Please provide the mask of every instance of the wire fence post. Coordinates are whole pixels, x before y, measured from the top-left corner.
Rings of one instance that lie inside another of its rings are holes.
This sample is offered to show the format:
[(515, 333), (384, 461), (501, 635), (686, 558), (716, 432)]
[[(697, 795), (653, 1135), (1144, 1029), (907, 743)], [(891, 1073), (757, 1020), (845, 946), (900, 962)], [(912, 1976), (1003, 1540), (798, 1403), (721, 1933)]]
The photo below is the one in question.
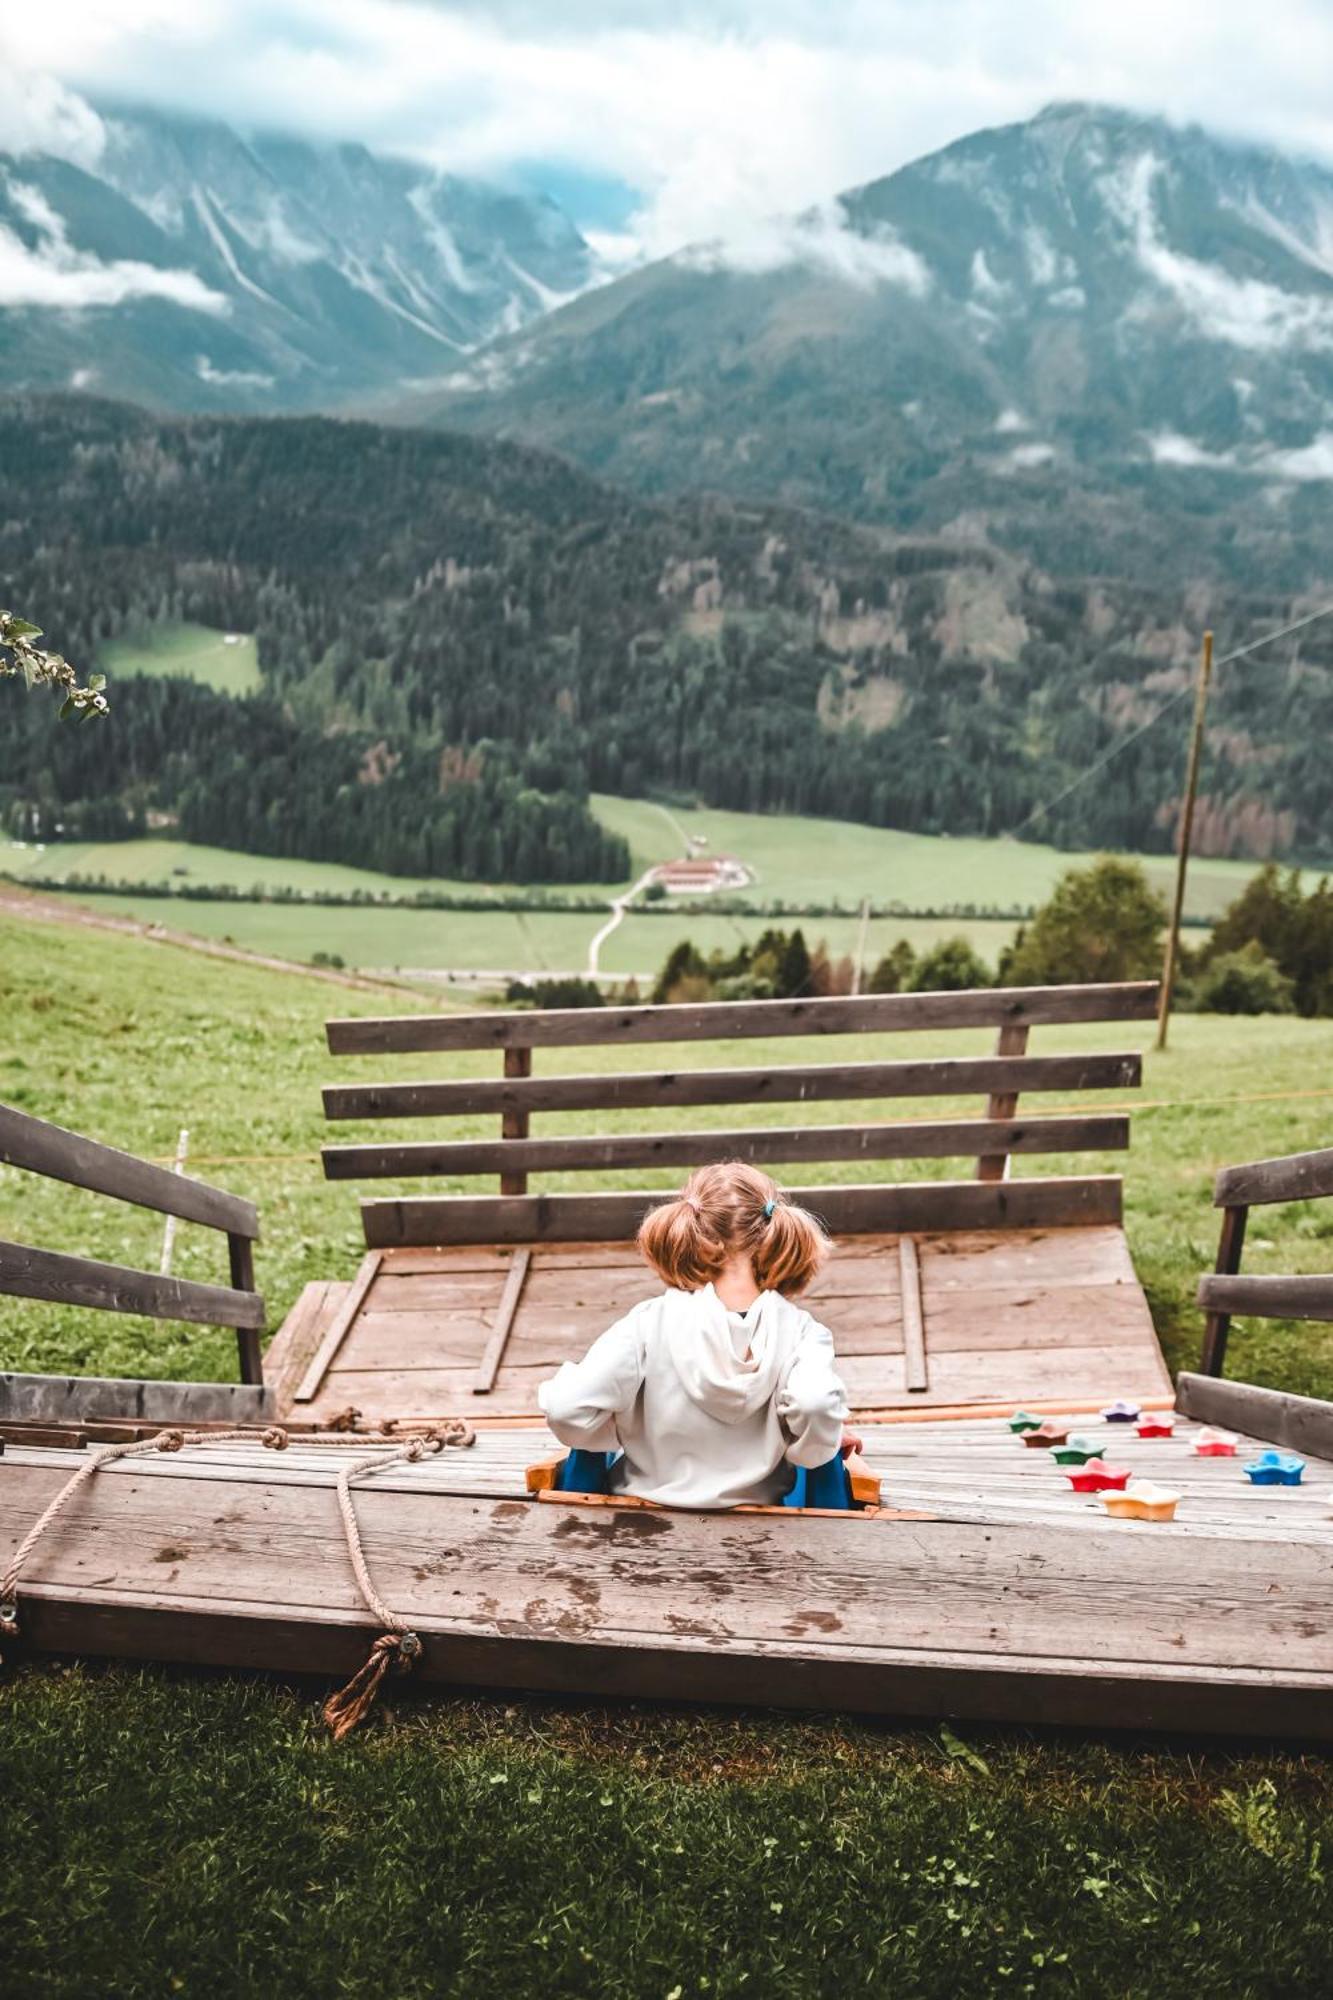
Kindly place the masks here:
[[(165, 1223), (159, 1274), (165, 1276), (170, 1275), (177, 1222), (176, 1216), (168, 1214)], [(181, 1128), (174, 1163), (174, 1170), (177, 1175), (183, 1175), (188, 1154), (189, 1138), (189, 1129)]]
[(1166, 1046), (1179, 949), (1180, 934), (1208, 694), (1213, 662), (1213, 634), (1210, 629), (1204, 635), (1197, 682), (1184, 797), (1180, 826), (1177, 872), (1171, 922), (1165, 949), (1157, 1028), (1156, 1047), (1162, 1051)]

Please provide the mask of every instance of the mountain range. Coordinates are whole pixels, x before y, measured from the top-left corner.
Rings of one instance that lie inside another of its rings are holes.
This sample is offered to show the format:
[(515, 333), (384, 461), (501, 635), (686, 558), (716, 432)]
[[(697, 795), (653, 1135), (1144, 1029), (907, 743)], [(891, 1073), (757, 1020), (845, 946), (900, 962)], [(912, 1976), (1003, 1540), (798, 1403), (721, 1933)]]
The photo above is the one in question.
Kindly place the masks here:
[(591, 292), (474, 356), (438, 394), (405, 398), (403, 416), (519, 438), (567, 452), (601, 475), (650, 493), (695, 486), (819, 507), (906, 529), (994, 536), (1067, 571), (1161, 562), (1164, 513), (1185, 542), (1168, 553), (1260, 577), (1295, 567), (1308, 577), (1322, 567), (1333, 466), (1333, 173), (1315, 164), (1105, 107), (1062, 103), (1023, 124), (981, 132), (806, 214), (730, 242), (696, 245)]
[(80, 145), (59, 153), (0, 154), (0, 381), (9, 388), (87, 390), (175, 409), (274, 413), (327, 408), (438, 376), (483, 342), (550, 310), (591, 281), (594, 260), (577, 229), (554, 203), (443, 174), (351, 144), (328, 145), (280, 134), (243, 134), (221, 123), (117, 106), (90, 112)]
[(608, 281), (572, 222), (554, 205), (365, 150), (106, 106), (78, 157), (0, 154), (0, 388), (89, 390), (182, 411), (345, 412), (511, 438), (557, 450), (613, 483), (653, 495), (702, 488), (997, 547), (1065, 574), (1209, 575), (1250, 588), (1309, 589), (1323, 575), (1333, 514), (1333, 173), (1320, 165), (1104, 106), (1059, 103), (1021, 124), (980, 132), (806, 213), (743, 228)]

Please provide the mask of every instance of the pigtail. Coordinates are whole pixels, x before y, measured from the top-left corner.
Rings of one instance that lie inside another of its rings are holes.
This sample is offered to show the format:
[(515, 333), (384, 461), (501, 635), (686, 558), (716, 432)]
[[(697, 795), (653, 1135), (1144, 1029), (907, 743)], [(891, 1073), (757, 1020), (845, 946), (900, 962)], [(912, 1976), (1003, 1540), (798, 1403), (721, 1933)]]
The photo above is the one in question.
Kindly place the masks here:
[(802, 1291), (812, 1282), (831, 1252), (831, 1243), (819, 1220), (807, 1210), (775, 1198), (765, 1204), (766, 1211), (755, 1234), (751, 1252), (755, 1278), (761, 1288), (785, 1294)]
[(727, 1242), (698, 1200), (688, 1193), (652, 1209), (643, 1219), (637, 1235), (638, 1249), (668, 1288), (691, 1291), (703, 1288), (724, 1265), (727, 1253)]

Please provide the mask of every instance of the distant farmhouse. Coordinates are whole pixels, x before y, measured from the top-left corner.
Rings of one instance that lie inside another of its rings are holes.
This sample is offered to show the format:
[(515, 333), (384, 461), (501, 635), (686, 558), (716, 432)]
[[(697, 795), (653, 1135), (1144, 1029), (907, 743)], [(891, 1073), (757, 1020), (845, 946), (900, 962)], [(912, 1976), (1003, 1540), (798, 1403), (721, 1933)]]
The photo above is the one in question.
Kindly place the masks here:
[(737, 858), (724, 855), (696, 856), (660, 863), (652, 872), (651, 880), (671, 894), (696, 895), (748, 887), (754, 879), (752, 870)]

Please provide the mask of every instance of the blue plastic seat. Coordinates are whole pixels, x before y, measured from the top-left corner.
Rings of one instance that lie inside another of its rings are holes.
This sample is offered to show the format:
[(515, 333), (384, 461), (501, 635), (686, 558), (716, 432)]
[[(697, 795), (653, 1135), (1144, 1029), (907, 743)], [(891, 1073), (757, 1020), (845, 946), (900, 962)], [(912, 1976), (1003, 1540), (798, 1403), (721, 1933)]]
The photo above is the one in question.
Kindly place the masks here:
[[(852, 1510), (853, 1504), (850, 1478), (841, 1454), (814, 1469), (796, 1467), (792, 1486), (781, 1502), (784, 1507)], [(610, 1473), (621, 1454), (572, 1448), (558, 1467), (555, 1490), (578, 1494), (607, 1494), (611, 1491)]]

